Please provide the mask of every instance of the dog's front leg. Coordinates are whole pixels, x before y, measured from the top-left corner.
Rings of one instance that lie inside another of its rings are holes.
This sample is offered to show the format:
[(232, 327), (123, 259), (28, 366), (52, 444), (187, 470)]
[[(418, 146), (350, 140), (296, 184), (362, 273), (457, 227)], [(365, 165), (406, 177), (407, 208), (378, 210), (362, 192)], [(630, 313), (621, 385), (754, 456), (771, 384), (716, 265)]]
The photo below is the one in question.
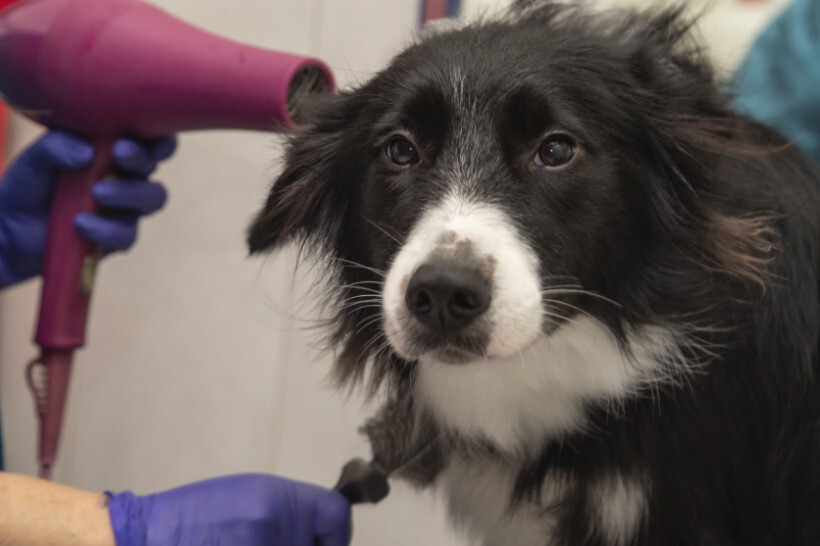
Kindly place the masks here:
[(377, 414), (368, 420), (360, 431), (368, 437), (371, 444), (374, 465), (387, 475), (394, 475), (420, 487), (425, 487), (431, 484), (445, 466), (447, 450), (445, 442), (437, 427), (430, 418), (416, 410), (410, 397), (389, 399)]
[(335, 489), (345, 495), (351, 503), (371, 502), (376, 504), (389, 493), (388, 476), (393, 475), (403, 478), (418, 487), (425, 487), (431, 484), (444, 467), (446, 450), (442, 439), (433, 423), (427, 418), (416, 413), (410, 399), (391, 398), (381, 409), (377, 415), (368, 420), (361, 430), (371, 442), (372, 459), (369, 463), (361, 459), (353, 459), (346, 464)]

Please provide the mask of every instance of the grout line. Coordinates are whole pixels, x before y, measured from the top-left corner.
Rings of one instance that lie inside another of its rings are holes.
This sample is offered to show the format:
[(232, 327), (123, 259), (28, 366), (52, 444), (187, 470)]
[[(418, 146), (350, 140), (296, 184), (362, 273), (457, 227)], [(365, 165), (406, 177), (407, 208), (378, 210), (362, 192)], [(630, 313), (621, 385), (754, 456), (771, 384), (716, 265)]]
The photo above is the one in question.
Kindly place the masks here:
[(309, 46), (311, 54), (317, 56), (321, 55), (323, 25), (325, 14), (325, 5), (324, 0), (313, 0), (311, 6), (309, 36)]

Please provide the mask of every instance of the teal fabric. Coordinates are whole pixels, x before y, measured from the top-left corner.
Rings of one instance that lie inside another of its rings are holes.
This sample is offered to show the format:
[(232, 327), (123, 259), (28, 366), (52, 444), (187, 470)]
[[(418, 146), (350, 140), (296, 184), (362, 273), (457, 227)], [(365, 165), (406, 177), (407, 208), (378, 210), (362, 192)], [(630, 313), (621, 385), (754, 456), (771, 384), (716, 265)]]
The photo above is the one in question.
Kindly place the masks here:
[(777, 129), (816, 160), (820, 161), (820, 0), (795, 0), (763, 33), (756, 41), (734, 78), (733, 91), (736, 97), (735, 105), (741, 111)]

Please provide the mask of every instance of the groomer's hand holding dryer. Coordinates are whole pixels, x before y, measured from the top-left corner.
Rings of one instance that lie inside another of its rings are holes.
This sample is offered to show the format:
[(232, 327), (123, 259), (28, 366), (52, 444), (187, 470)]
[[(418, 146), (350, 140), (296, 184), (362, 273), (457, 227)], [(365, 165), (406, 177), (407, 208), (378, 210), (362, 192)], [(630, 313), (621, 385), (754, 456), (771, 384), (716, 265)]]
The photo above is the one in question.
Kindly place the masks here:
[[(83, 169), (91, 164), (94, 152), (90, 144), (74, 136), (58, 131), (51, 131), (28, 148), (9, 168), (0, 181), (0, 288), (41, 274), (49, 213), (53, 193), (62, 170)], [(147, 180), (159, 161), (166, 159), (173, 153), (176, 143), (175, 139), (168, 138), (139, 144), (131, 140), (121, 139), (115, 142), (112, 153), (115, 162), (123, 174), (123, 178), (99, 181), (93, 189), (93, 195), (105, 212), (101, 214), (82, 214), (75, 219), (75, 227), (84, 237), (99, 245), (107, 252), (128, 249), (136, 239), (138, 217), (157, 211), (165, 204), (166, 192), (162, 185)]]
[[(106, 494), (89, 492), (26, 476), (0, 472), (0, 542), (5, 546), (158, 546), (162, 545), (193, 546), (203, 544), (257, 546), (344, 546), (350, 542), (350, 504), (341, 494), (320, 487), (270, 475), (254, 474), (230, 476), (203, 481), (153, 495), (137, 496), (129, 492)], [(59, 171), (85, 168), (94, 158), (91, 145), (69, 134), (52, 131), (33, 144), (12, 164), (0, 180), (0, 288), (37, 276), (41, 272), (49, 209)], [(77, 216), (74, 227), (86, 238), (102, 246), (106, 252), (128, 249), (136, 239), (138, 218), (162, 208), (167, 195), (161, 185), (146, 180), (158, 162), (173, 154), (175, 139), (166, 139), (143, 143), (126, 140), (117, 141), (112, 154), (123, 174), (122, 179), (101, 181), (93, 188), (94, 196), (105, 212)]]

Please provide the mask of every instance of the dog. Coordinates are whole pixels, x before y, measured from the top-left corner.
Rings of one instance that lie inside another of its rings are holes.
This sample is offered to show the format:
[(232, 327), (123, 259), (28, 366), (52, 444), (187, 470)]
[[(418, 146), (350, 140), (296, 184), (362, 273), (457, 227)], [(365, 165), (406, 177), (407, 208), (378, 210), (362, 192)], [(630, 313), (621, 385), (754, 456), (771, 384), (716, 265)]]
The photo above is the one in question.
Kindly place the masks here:
[(385, 398), (383, 409), (362, 427), (372, 446), (374, 466), (419, 486), (440, 488), (446, 498), (451, 521), (476, 545), (533, 545), (820, 545), (820, 406), (818, 346), (820, 331), (820, 175), (816, 166), (776, 132), (736, 112), (692, 34), (693, 21), (680, 6), (653, 12), (595, 11), (571, 3), (520, 3), (506, 16), (429, 34), (396, 56), (388, 67), (357, 88), (318, 100), (303, 131), (290, 137), (284, 168), (247, 233), (251, 253), (267, 252), (293, 241), (328, 265), (333, 310), (328, 337), (338, 356), (333, 374), (340, 385), (358, 385)]

